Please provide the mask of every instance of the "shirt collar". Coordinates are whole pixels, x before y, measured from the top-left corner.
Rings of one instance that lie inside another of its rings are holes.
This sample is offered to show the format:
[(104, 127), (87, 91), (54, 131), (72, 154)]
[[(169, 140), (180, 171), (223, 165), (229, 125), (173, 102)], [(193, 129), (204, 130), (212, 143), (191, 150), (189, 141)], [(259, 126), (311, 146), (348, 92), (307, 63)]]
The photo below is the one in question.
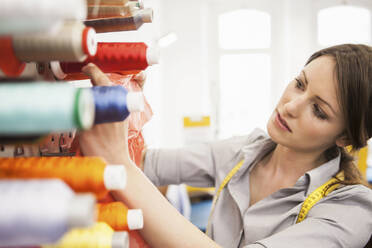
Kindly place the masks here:
[[(297, 180), (296, 185), (308, 185), (307, 188), (306, 195), (310, 194), (310, 193), (336, 175), (340, 168), (341, 155), (339, 154), (338, 156), (311, 170), (307, 172)], [(244, 157), (244, 163), (243, 167), (247, 166), (249, 171), (253, 168), (257, 161), (261, 159), (264, 156), (270, 151), (275, 148), (276, 144), (263, 130), (257, 129), (254, 131), (256, 134), (256, 140), (242, 148), (242, 152)], [(242, 169), (244, 170), (239, 170), (236, 176), (238, 177), (246, 170)]]
[(338, 156), (319, 166), (305, 173), (306, 176), (309, 180), (309, 184), (308, 189), (306, 195), (308, 195), (311, 193), (320, 186), (327, 182), (329, 180), (334, 176), (336, 175), (340, 168), (341, 155), (339, 154)]

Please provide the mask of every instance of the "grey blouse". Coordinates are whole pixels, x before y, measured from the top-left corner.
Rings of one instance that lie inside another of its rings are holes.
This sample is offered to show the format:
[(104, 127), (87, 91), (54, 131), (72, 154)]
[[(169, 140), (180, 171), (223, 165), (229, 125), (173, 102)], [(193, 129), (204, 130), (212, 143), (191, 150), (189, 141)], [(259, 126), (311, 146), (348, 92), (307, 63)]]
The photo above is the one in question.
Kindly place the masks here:
[(263, 130), (255, 129), (250, 135), (232, 138), (216, 142), (197, 145), (175, 150), (165, 149), (149, 149), (146, 154), (144, 168), (144, 172), (156, 186), (185, 183), (192, 186), (201, 187), (218, 187), (231, 169), (244, 158), (244, 164), (233, 177), (222, 192), (218, 200), (212, 217), (211, 238), (223, 247), (264, 248), (296, 248), (301, 247), (354, 248), (363, 247), (368, 241), (372, 232), (372, 190), (360, 185), (344, 186), (334, 191), (320, 201), (310, 210), (306, 219), (298, 224), (294, 224), (303, 202), (310, 193), (327, 181), (338, 172), (340, 164), (339, 156), (312, 170), (305, 173), (292, 188), (281, 189), (249, 207), (250, 198), (249, 175), (256, 162), (274, 148), (275, 144)]

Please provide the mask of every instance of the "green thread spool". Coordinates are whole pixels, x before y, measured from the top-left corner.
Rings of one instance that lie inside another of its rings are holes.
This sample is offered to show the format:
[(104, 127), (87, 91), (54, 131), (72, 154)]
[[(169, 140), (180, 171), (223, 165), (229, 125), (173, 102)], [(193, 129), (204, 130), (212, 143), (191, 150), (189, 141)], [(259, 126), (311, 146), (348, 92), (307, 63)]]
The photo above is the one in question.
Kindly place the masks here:
[(11, 83), (0, 84), (0, 136), (4, 135), (9, 136), (39, 135), (51, 132), (68, 131), (74, 129), (87, 129), (92, 126), (94, 118), (94, 100), (91, 91), (86, 89), (79, 89), (67, 84), (39, 82), (37, 83)]

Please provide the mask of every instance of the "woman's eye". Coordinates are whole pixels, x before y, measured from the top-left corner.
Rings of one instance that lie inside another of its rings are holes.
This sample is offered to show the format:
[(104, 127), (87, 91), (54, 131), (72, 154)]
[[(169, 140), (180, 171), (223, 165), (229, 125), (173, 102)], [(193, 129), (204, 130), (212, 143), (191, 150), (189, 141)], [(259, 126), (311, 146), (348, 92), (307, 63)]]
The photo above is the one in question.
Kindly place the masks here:
[(296, 88), (300, 89), (304, 89), (304, 85), (302, 81), (299, 79), (295, 78), (296, 82)]
[(322, 120), (323, 120), (327, 119), (327, 116), (321, 109), (317, 104), (314, 104), (313, 107), (314, 115), (318, 118)]

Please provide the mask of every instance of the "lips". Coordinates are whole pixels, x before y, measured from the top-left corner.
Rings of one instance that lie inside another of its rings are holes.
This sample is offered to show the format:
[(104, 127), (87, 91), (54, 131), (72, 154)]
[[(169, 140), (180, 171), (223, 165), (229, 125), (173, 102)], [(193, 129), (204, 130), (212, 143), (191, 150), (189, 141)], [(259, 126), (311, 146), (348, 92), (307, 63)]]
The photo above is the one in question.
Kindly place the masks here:
[(286, 127), (284, 128), (288, 130), (286, 131), (292, 132), (292, 131), (285, 120), (282, 118), (278, 110), (277, 112), (277, 119), (280, 125), (284, 127)]

